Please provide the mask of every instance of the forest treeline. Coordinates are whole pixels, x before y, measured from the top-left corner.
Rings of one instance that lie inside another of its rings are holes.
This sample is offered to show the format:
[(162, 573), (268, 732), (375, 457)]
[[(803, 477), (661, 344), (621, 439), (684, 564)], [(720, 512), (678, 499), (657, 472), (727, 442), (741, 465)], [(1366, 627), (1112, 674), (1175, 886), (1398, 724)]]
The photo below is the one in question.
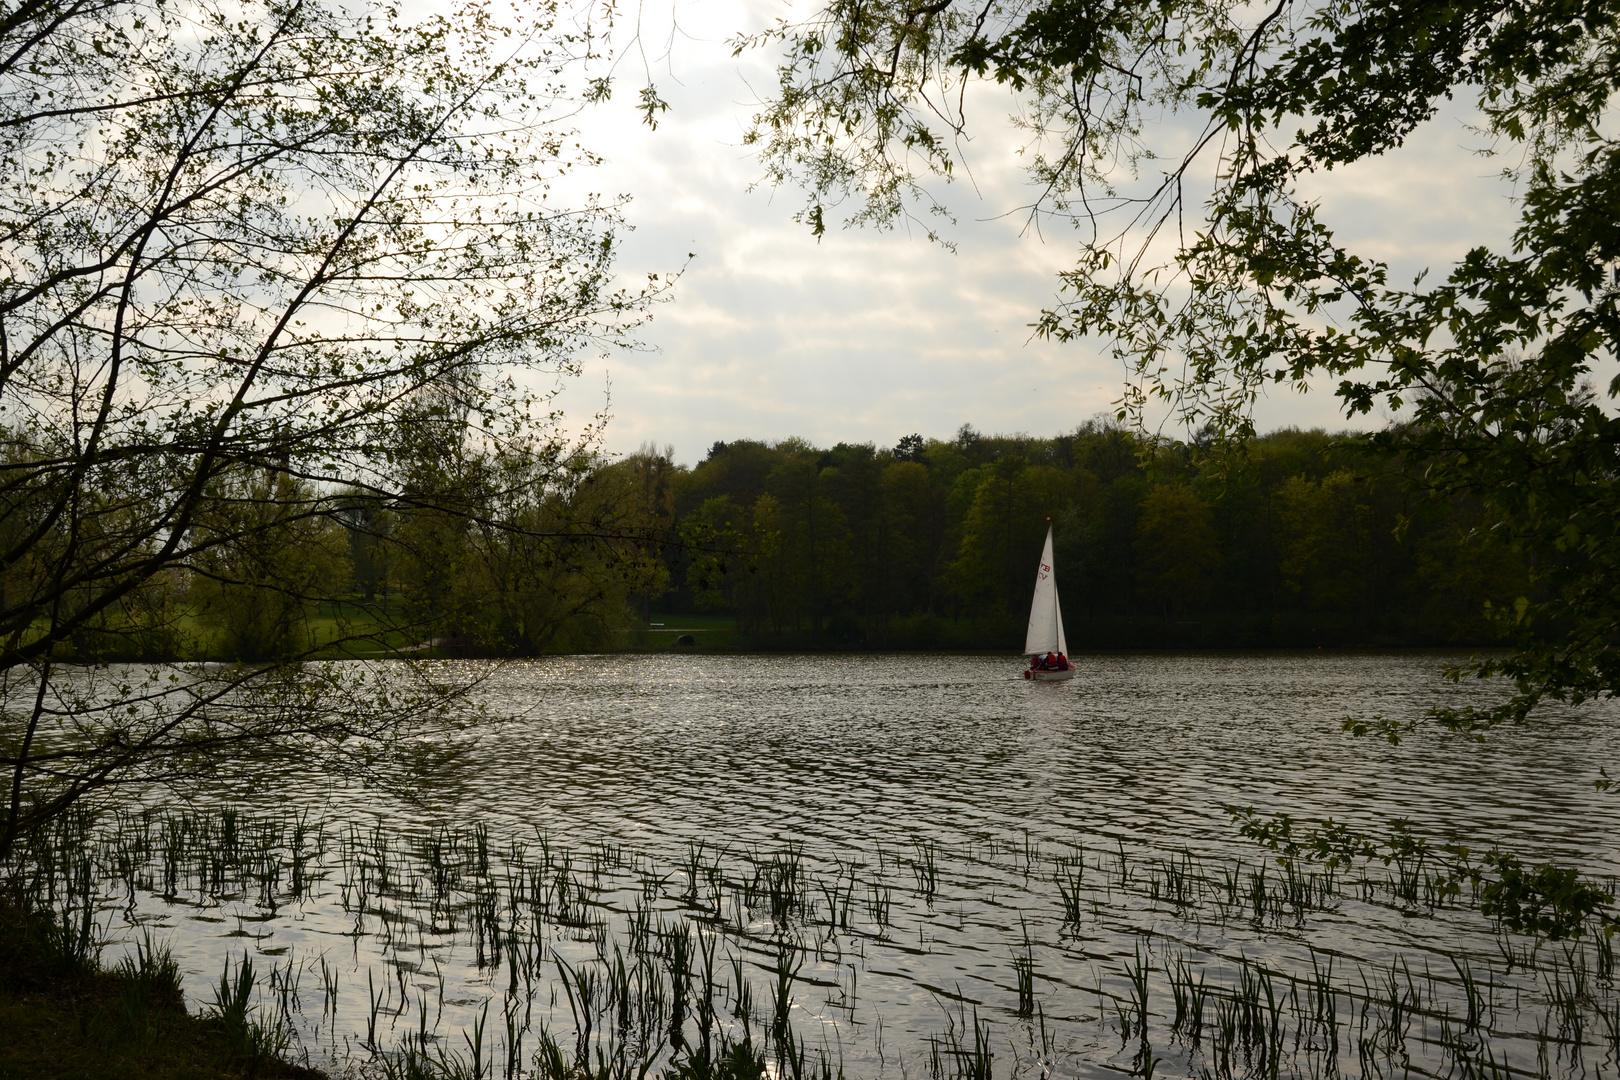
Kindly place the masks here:
[[(211, 503), (186, 532), (191, 558), (123, 593), (118, 602), (78, 616), (77, 627), (52, 650), (57, 659), (84, 661), (196, 659), (265, 662), (394, 652), (524, 655), (612, 648), (622, 644), (632, 618), (632, 598), (658, 594), (668, 577), (660, 555), (659, 509), (647, 501), (646, 458), (612, 462), (587, 447), (563, 448), (555, 441), (471, 447), (457, 424), (424, 409), (402, 428), (397, 457), (404, 464), (397, 494), (313, 484), (279, 468), (237, 468), (216, 478), (210, 489)], [(57, 539), (49, 533), (0, 578), (0, 595), (25, 598), (50, 571)], [(36, 515), (27, 499), (15, 496), (0, 520), (0, 543), (17, 542)], [(150, 503), (130, 492), (102, 516), (106, 520), (150, 514)]]
[(1425, 496), (1419, 462), (1398, 466), (1354, 436), (1288, 429), (1252, 439), (1239, 452), (1205, 453), (1197, 446), (1151, 440), (1113, 425), (1093, 423), (1056, 438), (983, 435), (966, 426), (948, 441), (907, 436), (890, 449), (844, 443), (824, 450), (802, 441), (717, 443), (692, 470), (664, 465), (662, 501), (687, 547), (667, 550), (669, 594), (653, 604), (672, 610), (734, 613), (744, 638), (763, 644), (1015, 648), (1021, 643), (1039, 550), (1050, 518), (1068, 640), (1077, 648), (1185, 646), (1215, 647), (1414, 646), (1489, 643), (1500, 637), (1500, 618), (1530, 588), (1522, 556), (1492, 542), (1478, 505)]
[(694, 468), (651, 448), (615, 461), (590, 453), (567, 459), (417, 454), (405, 496), (385, 503), (358, 490), (339, 499), (275, 470), (238, 475), (239, 500), (193, 527), (198, 556), (90, 622), (58, 655), (79, 659), (157, 657), (263, 660), (346, 649), (438, 648), (493, 656), (632, 648), (651, 613), (733, 616), (742, 648), (1015, 648), (1021, 643), (1037, 557), (1050, 519), (1068, 640), (1074, 648), (1410, 646), (1492, 643), (1498, 621), (1530, 587), (1522, 556), (1492, 542), (1478, 506), (1427, 497), (1416, 477), (1355, 437), (1288, 429), (1251, 440), (1240, 452), (1216, 454), (1094, 422), (1060, 437), (988, 436), (966, 427), (946, 441), (907, 436), (891, 449), (856, 443), (820, 448), (802, 440), (717, 442)]

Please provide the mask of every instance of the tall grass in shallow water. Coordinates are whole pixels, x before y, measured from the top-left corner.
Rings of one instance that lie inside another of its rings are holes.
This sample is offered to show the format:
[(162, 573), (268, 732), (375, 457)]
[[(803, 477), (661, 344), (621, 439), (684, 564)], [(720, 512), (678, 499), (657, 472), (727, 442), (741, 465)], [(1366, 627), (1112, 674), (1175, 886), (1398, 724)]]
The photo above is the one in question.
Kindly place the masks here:
[(811, 852), (801, 843), (729, 848), (694, 842), (665, 862), (613, 843), (566, 848), (545, 835), (497, 838), (475, 823), (405, 829), (225, 810), (209, 813), (146, 812), (78, 820), (34, 842), (29, 889), (51, 913), (52, 948), (68, 959), (110, 937), (138, 941), (128, 963), (179, 974), (140, 934), (164, 926), (190, 970), (218, 973), (209, 1010), (234, 1037), (244, 1060), (293, 1049), (385, 1077), (543, 1077), (547, 1080), (930, 1078), (976, 1080), (1100, 1072), (1235, 1079), (1417, 1075), (1476, 1077), (1612, 1075), (1620, 1066), (1620, 1012), (1611, 942), (1595, 916), (1578, 937), (1554, 943), (1497, 929), (1463, 896), (1424, 886), (1425, 867), (1284, 865), (1217, 852), (1131, 850), (1119, 837), (984, 837), (956, 847), (922, 836), (901, 850)]

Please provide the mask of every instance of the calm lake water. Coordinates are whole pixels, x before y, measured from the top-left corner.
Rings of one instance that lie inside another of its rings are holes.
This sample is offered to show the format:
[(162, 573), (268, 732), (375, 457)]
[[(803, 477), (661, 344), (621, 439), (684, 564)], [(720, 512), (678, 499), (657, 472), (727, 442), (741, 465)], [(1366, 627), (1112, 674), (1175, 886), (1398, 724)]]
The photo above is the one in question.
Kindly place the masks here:
[[(1551, 944), (1497, 932), (1472, 901), (1426, 894), (1439, 862), (1301, 868), (1291, 881), (1271, 854), (1240, 836), (1229, 805), (1388, 837), (1391, 819), (1408, 818), (1413, 835), (1560, 862), (1601, 880), (1620, 874), (1620, 795), (1594, 792), (1599, 766), (1620, 764), (1620, 711), (1608, 705), (1555, 713), (1481, 743), (1424, 732), (1397, 746), (1341, 734), (1344, 717), (1413, 719), (1438, 702), (1489, 701), (1489, 688), (1441, 683), (1442, 656), (1319, 653), (1085, 657), (1073, 683), (1024, 683), (1017, 658), (968, 656), (627, 656), (559, 658), (501, 666), (479, 691), (493, 716), (421, 805), (308, 777), (247, 800), (204, 791), (196, 803), (103, 823), (104, 914), (116, 954), (145, 927), (174, 944), (192, 1003), (206, 1002), (228, 957), (255, 956), (266, 1016), (281, 1015), (314, 1064), (373, 1064), (407, 1044), (494, 1062), (494, 1075), (527, 1075), (547, 1035), (568, 1059), (668, 1062), (671, 1045), (747, 1038), (766, 1048), (772, 1072), (870, 1078), (1137, 1075), (1615, 1075), (1620, 1013), (1603, 939)], [(483, 667), (446, 661), (447, 677)]]

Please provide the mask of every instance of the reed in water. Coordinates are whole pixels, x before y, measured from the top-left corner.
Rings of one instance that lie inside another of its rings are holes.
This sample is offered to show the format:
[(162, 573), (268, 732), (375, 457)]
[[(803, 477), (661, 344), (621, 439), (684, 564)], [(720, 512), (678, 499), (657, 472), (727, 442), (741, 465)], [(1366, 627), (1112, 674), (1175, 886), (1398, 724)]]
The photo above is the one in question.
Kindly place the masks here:
[[(297, 1047), (313, 1061), (342, 1062), (385, 1076), (681, 1077), (934, 1075), (979, 1080), (1045, 1069), (1066, 1075), (1098, 1066), (1137, 1072), (1310, 1078), (1415, 1068), (1466, 1075), (1571, 1075), (1620, 1053), (1620, 1000), (1613, 983), (1612, 943), (1598, 920), (1561, 942), (1501, 930), (1498, 955), (1417, 949), (1383, 960), (1311, 944), (1314, 919), (1468, 916), (1467, 897), (1420, 887), (1422, 868), (1286, 866), (1108, 846), (1083, 836), (1044, 848), (1027, 835), (955, 849), (919, 835), (909, 851), (813, 858), (800, 843), (732, 850), (694, 843), (673, 866), (614, 843), (568, 850), (544, 834), (498, 842), (478, 823), (403, 830), (225, 808), (211, 812), (151, 812), (76, 818), (37, 841), (28, 867), (65, 949), (93, 950), (103, 935), (159, 932), (183, 947), (176, 915), (237, 921), (210, 1009), (241, 1032), (245, 1054)], [(909, 1008), (893, 984), (893, 963), (947, 949), (974, 980), (934, 989), (933, 1005)], [(1012, 964), (979, 971), (962, 959), (999, 939)], [(294, 924), (325, 926), (326, 944), (274, 945)], [(996, 908), (967, 906), (966, 893), (994, 885)], [(150, 966), (159, 938), (143, 936), (131, 962)], [(1298, 942), (1259, 959), (1247, 953), (1266, 941)], [(1098, 952), (1106, 937), (1130, 952)]]

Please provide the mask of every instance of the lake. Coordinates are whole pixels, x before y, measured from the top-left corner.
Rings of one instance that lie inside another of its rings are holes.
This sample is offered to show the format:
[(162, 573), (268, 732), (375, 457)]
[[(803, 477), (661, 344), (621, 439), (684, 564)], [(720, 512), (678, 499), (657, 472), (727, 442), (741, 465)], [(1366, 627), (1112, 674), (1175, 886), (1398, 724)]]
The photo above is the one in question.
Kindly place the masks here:
[[(1073, 683), (1026, 683), (1009, 656), (590, 656), (515, 663), (441, 662), (445, 678), (489, 674), (477, 693), (491, 715), (419, 802), (317, 776), (278, 778), (273, 791), (195, 791), (191, 801), (101, 818), (96, 831), (110, 959), (146, 930), (173, 943), (193, 1006), (207, 1000), (229, 958), (253, 957), (265, 1016), (293, 1031), (314, 1065), (377, 1064), (408, 1046), (510, 1075), (535, 1075), (549, 1054), (580, 1076), (634, 1076), (704, 1045), (762, 1048), (770, 1075), (864, 1078), (1064, 1076), (1614, 1075), (1620, 1066), (1620, 1006), (1606, 937), (1548, 942), (1497, 930), (1465, 885), (1446, 892), (1446, 842), (1568, 864), (1611, 888), (1620, 867), (1620, 795), (1593, 790), (1600, 766), (1620, 763), (1614, 705), (1558, 711), (1480, 742), (1423, 731), (1397, 746), (1342, 734), (1344, 717), (1418, 718), (1433, 704), (1490, 701), (1491, 687), (1442, 683), (1442, 654), (1288, 654), (1086, 656)], [(1427, 846), (1398, 860), (1287, 864), (1240, 833), (1232, 807), (1290, 816), (1298, 833), (1329, 820), (1385, 840), (1395, 819)]]

